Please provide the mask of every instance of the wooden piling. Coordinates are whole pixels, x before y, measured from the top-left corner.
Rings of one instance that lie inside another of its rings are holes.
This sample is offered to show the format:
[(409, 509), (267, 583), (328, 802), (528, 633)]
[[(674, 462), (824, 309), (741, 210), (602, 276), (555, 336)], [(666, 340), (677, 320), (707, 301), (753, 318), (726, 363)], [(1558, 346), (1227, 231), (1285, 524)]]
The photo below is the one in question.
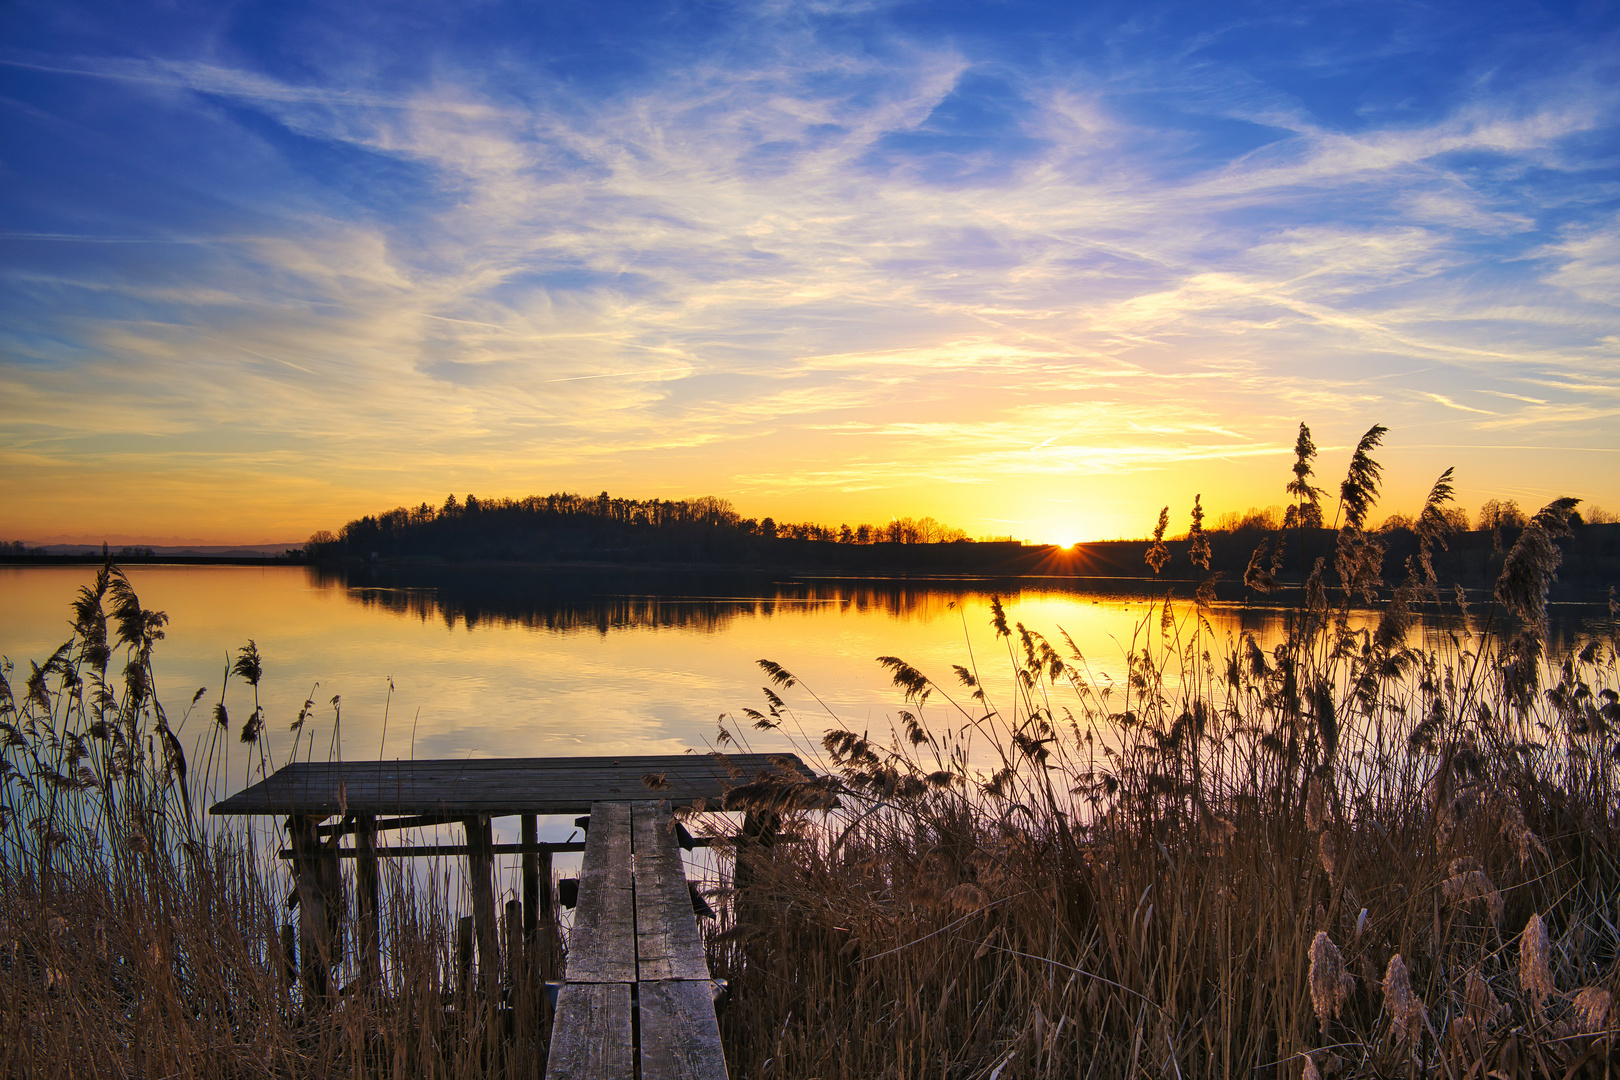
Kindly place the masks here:
[(469, 995), (470, 989), (473, 955), (473, 917), (464, 916), (458, 919), (457, 928), (457, 946), (456, 953), (457, 985), (460, 996), (464, 999)]
[(525, 945), (522, 932), (522, 905), (519, 900), (513, 899), (506, 902), (504, 916), (504, 933), (506, 948), (506, 975), (507, 989), (512, 1001), (517, 1002), (521, 988), (526, 981), (525, 972)]
[[(539, 853), (534, 850), (538, 843), (537, 815), (527, 814), (521, 817), (521, 841), (525, 849), (522, 856), (523, 894), (523, 936), (525, 944), (532, 950), (536, 938), (539, 916), (540, 873), (539, 868)], [(549, 864), (550, 855), (547, 851), (546, 859)]]
[(281, 925), (279, 939), (282, 962), (281, 971), (283, 989), (290, 991), (297, 979), (297, 962), (295, 929), (289, 920)]
[(298, 926), (298, 957), (306, 1004), (311, 1005), (325, 998), (328, 990), (331, 950), (327, 901), (321, 882), (322, 846), (316, 834), (317, 819), (309, 815), (293, 815), (287, 819), (287, 828), (294, 855), (294, 872), (299, 913)]
[(381, 979), (379, 879), (376, 818), (371, 815), (361, 815), (355, 821), (355, 845), (357, 850), (356, 873), (357, 896), (356, 901), (358, 948), (365, 983), (368, 988), (375, 990)]
[(552, 961), (554, 928), (551, 850), (538, 850), (537, 820), (535, 815), (524, 815), (522, 841), (525, 851), (523, 855), (523, 932), (526, 972), (537, 1000), (539, 984), (548, 975)]
[(480, 982), (486, 994), (493, 996), (498, 990), (500, 978), (498, 931), (493, 888), (493, 861), (491, 821), (487, 815), (476, 815), (463, 820), (468, 852), (468, 879), (473, 908), (474, 929), (477, 941)]
[(754, 886), (761, 875), (759, 866), (763, 850), (774, 845), (781, 818), (775, 812), (758, 812), (750, 810), (745, 812), (741, 833), (736, 839), (735, 856), (733, 868), (734, 916), (739, 923), (749, 923), (753, 921), (757, 905), (750, 896), (745, 896)]

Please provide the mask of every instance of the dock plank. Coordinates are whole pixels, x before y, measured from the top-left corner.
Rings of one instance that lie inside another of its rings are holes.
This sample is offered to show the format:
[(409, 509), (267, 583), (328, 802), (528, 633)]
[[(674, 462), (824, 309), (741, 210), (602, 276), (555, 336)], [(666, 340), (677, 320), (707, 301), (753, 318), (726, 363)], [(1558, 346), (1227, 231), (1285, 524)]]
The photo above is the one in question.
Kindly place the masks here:
[(706, 981), (642, 982), (638, 988), (641, 1080), (725, 1080), (727, 1072), (712, 1001), (712, 984)]
[[(717, 809), (726, 789), (764, 775), (809, 774), (794, 755), (741, 754), (720, 761), (708, 754), (627, 756), (611, 758), (436, 759), (409, 761), (304, 762), (289, 764), (271, 776), (211, 807), (212, 814), (323, 814), (484, 816), (584, 813), (594, 801), (668, 801), (677, 807), (702, 801)], [(642, 778), (661, 775), (661, 783), (650, 789)]]
[(634, 1080), (635, 1071), (633, 1039), (631, 986), (627, 983), (605, 984), (571, 984), (562, 987), (559, 992), (545, 1074), (546, 1080)]
[(653, 804), (635, 804), (632, 810), (632, 842), (634, 850), (635, 925), (638, 977), (643, 982), (655, 980), (708, 980), (710, 976), (679, 852), (669, 826), (670, 814)]
[(592, 807), (573, 926), (570, 932), (565, 978), (568, 983), (630, 983), (636, 981), (635, 928), (631, 850), (631, 807), (625, 803), (600, 803)]

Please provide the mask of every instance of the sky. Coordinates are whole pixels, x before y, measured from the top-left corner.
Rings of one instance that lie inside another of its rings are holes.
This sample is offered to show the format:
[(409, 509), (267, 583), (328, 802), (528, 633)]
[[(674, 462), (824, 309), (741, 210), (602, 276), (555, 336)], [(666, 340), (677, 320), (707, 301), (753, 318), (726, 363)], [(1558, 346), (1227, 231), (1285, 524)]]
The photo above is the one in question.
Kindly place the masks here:
[(1197, 493), (1211, 515), (1280, 503), (1301, 421), (1319, 445), (1318, 481), (1334, 489), (1360, 433), (1384, 423), (1385, 512), (1413, 512), (1441, 470), (1455, 465), (1460, 505), (1510, 497), (1529, 509), (1566, 494), (1620, 511), (1620, 8), (1583, 2), (1083, 3), (682, 2), (88, 3), (6, 0), (0, 21), (0, 538), (128, 542), (288, 542), (395, 505), (570, 491), (639, 497), (723, 496), (746, 515), (839, 524), (928, 515), (978, 534), (1057, 542), (1147, 534), (1165, 503), (1180, 528)]

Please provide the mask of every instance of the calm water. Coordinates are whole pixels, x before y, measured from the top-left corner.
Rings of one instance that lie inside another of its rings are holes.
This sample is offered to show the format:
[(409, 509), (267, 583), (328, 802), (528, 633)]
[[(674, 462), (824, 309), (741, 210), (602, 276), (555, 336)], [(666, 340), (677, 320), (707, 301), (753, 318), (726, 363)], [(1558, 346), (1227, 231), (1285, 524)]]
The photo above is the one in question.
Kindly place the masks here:
[[(1151, 601), (1116, 583), (1112, 595), (1020, 584), (827, 582), (798, 584), (746, 577), (590, 576), (487, 571), (331, 576), (309, 567), (151, 567), (127, 571), (144, 604), (169, 613), (168, 635), (157, 651), (158, 690), (188, 749), (210, 722), (228, 658), (252, 638), (266, 665), (260, 692), (275, 761), (285, 761), (293, 746), (288, 727), (307, 697), (317, 703), (300, 755), (370, 758), (665, 753), (712, 745), (718, 717), (761, 705), (759, 658), (775, 660), (797, 675), (847, 726), (884, 733), (903, 702), (874, 658), (896, 654), (946, 685), (955, 685), (951, 664), (977, 665), (993, 695), (1012, 685), (1006, 645), (990, 628), (990, 596), (1000, 591), (1010, 617), (1057, 640), (1064, 629), (1084, 653), (1096, 682), (1120, 678), (1133, 635), (1141, 632)], [(93, 567), (0, 568), (0, 651), (23, 673), (67, 638), (70, 601), (93, 577)], [(1208, 617), (1220, 636), (1251, 630), (1265, 645), (1283, 630), (1282, 611), (1219, 606)], [(831, 718), (797, 688), (784, 694), (817, 738)], [(252, 710), (252, 689), (233, 679), (223, 692), (234, 727)], [(249, 757), (233, 738), (230, 771), (219, 795), (243, 785)], [(787, 748), (783, 737), (731, 724), (757, 751)], [(1593, 612), (1569, 611), (1560, 620), (1559, 633), (1572, 636)], [(182, 724), (180, 718), (198, 687), (207, 691)]]

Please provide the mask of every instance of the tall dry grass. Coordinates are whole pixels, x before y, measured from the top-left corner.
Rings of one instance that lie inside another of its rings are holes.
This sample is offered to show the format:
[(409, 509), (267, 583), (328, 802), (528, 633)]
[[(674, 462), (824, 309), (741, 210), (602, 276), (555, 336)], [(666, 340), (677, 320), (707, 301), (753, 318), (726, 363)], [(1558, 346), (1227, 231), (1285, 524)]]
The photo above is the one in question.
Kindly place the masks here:
[[(777, 816), (795, 842), (745, 850), (752, 883), (715, 939), (717, 969), (732, 985), (723, 1027), (734, 1077), (1567, 1077), (1611, 1074), (1620, 928), (1620, 852), (1615, 831), (1619, 718), (1615, 623), (1570, 657), (1545, 656), (1546, 596), (1574, 500), (1554, 501), (1526, 527), (1484, 612), (1434, 579), (1429, 554), (1444, 542), (1452, 475), (1439, 478), (1418, 521), (1423, 550), (1392, 590), (1381, 588), (1379, 539), (1364, 528), (1378, 491), (1377, 427), (1357, 447), (1341, 496), (1336, 544), (1319, 554), (1278, 646), (1214, 634), (1202, 610), (1165, 601), (1137, 629), (1123, 686), (1096, 681), (1074, 644), (992, 616), (1010, 678), (963, 666), (940, 682), (894, 657), (882, 659), (907, 700), (894, 730), (877, 738), (833, 722), (823, 742), (832, 778), (735, 790), (731, 805)], [(754, 725), (791, 731), (805, 719), (787, 699), (806, 691), (778, 664), (761, 662), (775, 683)], [(1293, 521), (1319, 519), (1309, 432), (1302, 429)], [(1251, 566), (1250, 586), (1267, 590), (1289, 536)], [(1352, 609), (1378, 599), (1377, 625), (1354, 631)]]
[[(207, 820), (197, 809), (196, 793), (212, 790), (231, 738), (246, 742), (257, 767), (269, 768), (261, 712), (256, 708), (238, 736), (221, 705), (193, 754), (205, 766), (192, 770), (171, 717), (153, 693), (153, 652), (167, 620), (144, 608), (120, 570), (108, 565), (75, 601), (73, 638), (16, 682), (0, 678), (0, 732), (5, 795), (0, 831), (0, 1075), (104, 1077), (475, 1077), (536, 1074), (546, 1055), (540, 1003), (507, 987), (502, 1002), (464, 993), (449, 879), (440, 872), (407, 874), (399, 861), (384, 861), (382, 881), (383, 971), (368, 978), (350, 951), (334, 967), (341, 990), (328, 999), (306, 998), (289, 969), (282, 936), (290, 932), (289, 877), (275, 856), (279, 837)], [(236, 675), (256, 685), (260, 669), (251, 645), (234, 666)]]

